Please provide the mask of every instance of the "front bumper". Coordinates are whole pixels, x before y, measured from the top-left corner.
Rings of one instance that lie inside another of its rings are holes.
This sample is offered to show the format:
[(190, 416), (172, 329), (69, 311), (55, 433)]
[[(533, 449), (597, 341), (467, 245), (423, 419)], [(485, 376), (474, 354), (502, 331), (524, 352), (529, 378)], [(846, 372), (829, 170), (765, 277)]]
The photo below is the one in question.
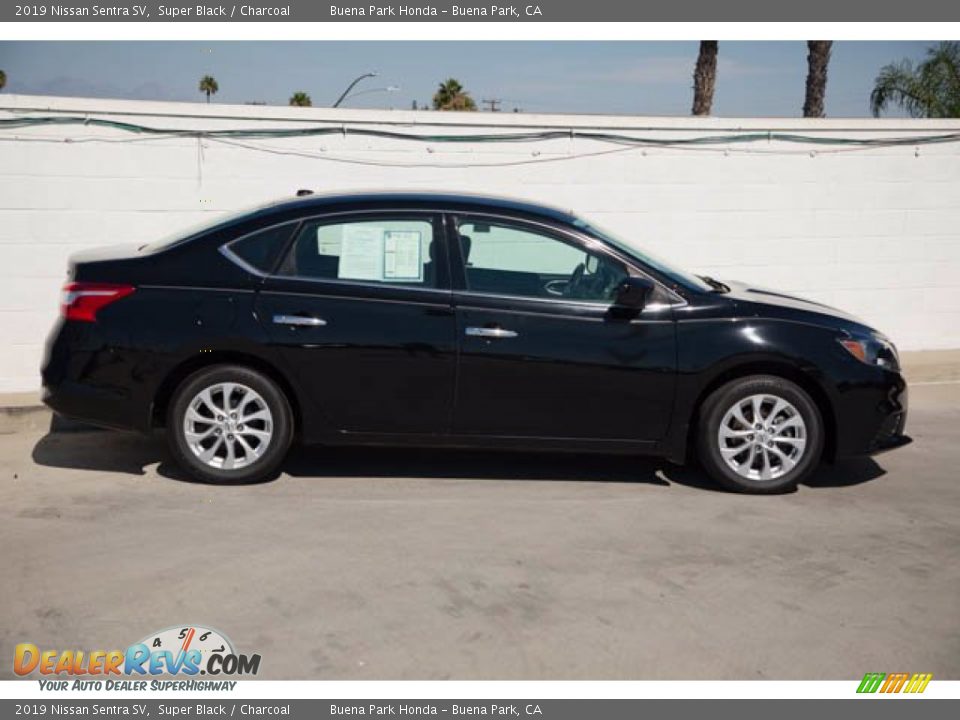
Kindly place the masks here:
[(909, 444), (913, 441), (905, 432), (908, 410), (908, 387), (901, 373), (880, 369), (872, 369), (871, 375), (850, 383), (844, 388), (837, 404), (837, 457), (845, 457), (883, 453)]
[(912, 439), (904, 433), (907, 415), (908, 391), (905, 382), (901, 389), (897, 386), (893, 387), (886, 403), (882, 404), (880, 408), (881, 414), (887, 407), (890, 411), (883, 420), (869, 448), (869, 454), (877, 454), (899, 448), (911, 443)]

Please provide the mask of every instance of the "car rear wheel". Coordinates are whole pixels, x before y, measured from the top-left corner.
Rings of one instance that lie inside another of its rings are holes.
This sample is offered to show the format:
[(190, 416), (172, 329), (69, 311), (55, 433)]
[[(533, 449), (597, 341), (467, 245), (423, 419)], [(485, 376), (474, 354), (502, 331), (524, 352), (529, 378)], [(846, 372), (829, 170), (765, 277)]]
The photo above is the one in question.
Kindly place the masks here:
[(180, 384), (170, 405), (167, 429), (169, 444), (178, 462), (193, 478), (206, 482), (230, 484), (255, 482), (266, 479), (275, 472), (284, 458), (292, 440), (293, 432), (292, 414), (285, 396), (273, 381), (264, 375), (247, 367), (230, 365), (218, 365), (195, 372)]
[(698, 451), (701, 462), (710, 475), (722, 485), (735, 491), (757, 493), (778, 493), (791, 491), (818, 466), (823, 445), (823, 425), (818, 409), (807, 393), (795, 383), (780, 377), (757, 375), (734, 380), (719, 388), (708, 397), (702, 408), (698, 433)]

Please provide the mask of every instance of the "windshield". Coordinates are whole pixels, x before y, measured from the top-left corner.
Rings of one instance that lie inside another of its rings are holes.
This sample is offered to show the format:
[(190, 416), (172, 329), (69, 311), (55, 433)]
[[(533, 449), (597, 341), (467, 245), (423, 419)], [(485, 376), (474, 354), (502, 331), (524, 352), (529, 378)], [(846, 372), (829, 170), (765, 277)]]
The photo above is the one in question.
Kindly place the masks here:
[(658, 258), (645, 250), (641, 250), (635, 246), (619, 238), (612, 233), (582, 219), (578, 218), (573, 222), (575, 226), (582, 231), (608, 243), (628, 255), (636, 258), (671, 280), (690, 289), (702, 291), (710, 291), (714, 288), (698, 276), (679, 269)]
[(276, 201), (248, 207), (238, 211), (221, 213), (217, 212), (208, 213), (214, 217), (206, 217), (201, 221), (177, 230), (159, 239), (146, 244), (140, 247), (140, 251), (147, 253), (154, 253), (168, 248), (221, 225), (225, 225), (258, 211), (276, 204)]

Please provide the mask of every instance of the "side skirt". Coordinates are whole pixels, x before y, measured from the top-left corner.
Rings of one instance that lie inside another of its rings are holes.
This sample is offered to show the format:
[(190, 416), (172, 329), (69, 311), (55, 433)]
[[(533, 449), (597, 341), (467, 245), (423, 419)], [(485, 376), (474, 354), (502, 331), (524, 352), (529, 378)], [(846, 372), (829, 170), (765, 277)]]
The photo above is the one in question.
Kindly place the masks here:
[(351, 445), (397, 447), (452, 448), (533, 451), (575, 452), (605, 454), (633, 454), (658, 456), (664, 454), (661, 443), (654, 441), (616, 440), (606, 440), (587, 438), (560, 438), (546, 437), (426, 434), (397, 434), (342, 432), (315, 442), (304, 441), (308, 444), (331, 445)]

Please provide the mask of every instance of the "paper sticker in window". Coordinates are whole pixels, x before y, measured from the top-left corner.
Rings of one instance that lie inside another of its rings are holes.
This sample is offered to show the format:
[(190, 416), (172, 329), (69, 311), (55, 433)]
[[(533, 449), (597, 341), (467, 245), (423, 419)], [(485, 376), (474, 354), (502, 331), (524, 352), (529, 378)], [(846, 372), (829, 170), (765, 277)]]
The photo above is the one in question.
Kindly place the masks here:
[(338, 278), (356, 280), (371, 280), (380, 281), (383, 277), (383, 228), (360, 225), (343, 225), (338, 272)]
[(342, 226), (334, 225), (321, 225), (317, 227), (317, 251), (319, 255), (326, 256), (335, 256), (339, 257), (341, 253), (341, 246)]
[(383, 280), (388, 281), (423, 281), (423, 266), (421, 254), (421, 233), (417, 231), (407, 231), (387, 231), (384, 235), (383, 260)]

